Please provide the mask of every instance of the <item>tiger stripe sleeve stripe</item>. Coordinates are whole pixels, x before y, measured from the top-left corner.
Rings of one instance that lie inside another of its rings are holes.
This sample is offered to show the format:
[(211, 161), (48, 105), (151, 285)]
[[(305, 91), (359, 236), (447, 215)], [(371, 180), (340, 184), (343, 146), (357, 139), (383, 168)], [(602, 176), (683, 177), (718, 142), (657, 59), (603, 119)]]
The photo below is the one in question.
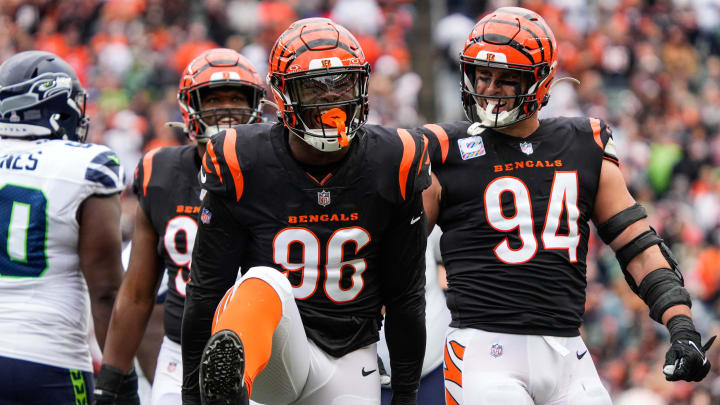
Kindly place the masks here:
[(403, 153), (400, 165), (398, 177), (399, 181), (401, 195), (404, 201), (406, 197), (407, 180), (412, 164), (415, 153), (416, 146), (411, 134), (405, 129), (398, 128), (397, 133), (401, 140), (403, 145)]
[(239, 201), (243, 193), (244, 181), (238, 160), (236, 148), (237, 134), (234, 128), (227, 129), (223, 145), (223, 153), (235, 186), (236, 199)]
[(427, 124), (423, 126), (430, 130), (435, 136), (438, 140), (440, 146), (442, 158), (442, 163), (445, 163), (449, 150), (449, 140), (448, 136), (446, 132), (440, 125), (434, 124)]
[(150, 151), (144, 156), (142, 164), (143, 170), (143, 195), (147, 195), (147, 188), (149, 184), (152, 174), (152, 162), (153, 156), (157, 153), (160, 148), (157, 148)]
[[(223, 182), (223, 180), (219, 165), (212, 141), (208, 142), (206, 152), (207, 154), (210, 158), (218, 178), (219, 178), (221, 185)], [(211, 173), (211, 171), (209, 170), (205, 170), (209, 173)]]

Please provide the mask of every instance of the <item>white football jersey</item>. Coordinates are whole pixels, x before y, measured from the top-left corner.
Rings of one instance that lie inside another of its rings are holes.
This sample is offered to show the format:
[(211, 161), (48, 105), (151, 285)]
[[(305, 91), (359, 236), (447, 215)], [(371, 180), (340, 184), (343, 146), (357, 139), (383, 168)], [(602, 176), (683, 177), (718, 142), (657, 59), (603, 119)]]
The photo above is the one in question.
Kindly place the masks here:
[(109, 195), (123, 191), (124, 185), (124, 172), (115, 154), (105, 146), (58, 140), (43, 140), (33, 141), (0, 139), (0, 355), (65, 368), (92, 371), (88, 342), (89, 310), (89, 297), (86, 282), (79, 267), (78, 244), (79, 235), (78, 210), (82, 202), (91, 195)]

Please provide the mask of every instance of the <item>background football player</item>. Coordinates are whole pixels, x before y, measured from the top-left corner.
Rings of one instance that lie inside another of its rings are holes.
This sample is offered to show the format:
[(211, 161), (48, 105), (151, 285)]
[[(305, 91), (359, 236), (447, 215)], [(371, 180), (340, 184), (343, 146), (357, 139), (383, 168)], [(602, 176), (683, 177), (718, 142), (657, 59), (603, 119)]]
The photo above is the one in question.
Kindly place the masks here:
[(179, 85), (178, 98), (186, 132), (193, 142), (188, 145), (156, 149), (147, 153), (139, 163), (135, 173), (134, 190), (138, 197), (139, 204), (136, 215), (129, 268), (120, 291), (114, 310), (102, 366), (97, 385), (96, 403), (131, 403), (137, 401), (137, 393), (129, 386), (127, 392), (119, 390), (123, 376), (132, 373), (132, 365), (155, 301), (159, 283), (164, 269), (168, 276), (168, 289), (163, 320), (165, 335), (158, 358), (152, 390), (152, 405), (181, 403), (182, 367), (180, 343), (180, 328), (191, 259), (202, 195), (198, 174), (208, 140), (221, 130), (236, 125), (260, 121), (260, 102), (265, 93), (262, 84), (254, 68), (246, 58), (231, 49), (216, 48), (202, 53), (185, 68)]
[[(265, 404), (380, 404), (380, 386), (376, 348), (383, 304), (386, 308), (386, 332), (392, 368), (393, 404), (415, 404), (425, 345), (424, 308), (424, 257), (426, 240), (420, 192), (430, 183), (423, 139), (406, 131), (366, 125), (369, 66), (356, 39), (344, 28), (323, 17), (295, 21), (276, 41), (269, 62), (269, 81), (280, 112), (280, 123), (237, 126), (211, 139), (203, 165), (203, 186), (208, 190), (201, 211), (182, 329), (184, 372), (183, 404), (206, 403), (247, 403), (248, 397)], [(239, 267), (244, 275), (236, 283)]]
[(712, 339), (704, 347), (690, 317), (690, 298), (671, 252), (645, 220), (646, 212), (629, 193), (619, 167), (609, 127), (597, 118), (570, 118), (538, 119), (537, 112), (547, 102), (557, 65), (558, 47), (551, 29), (537, 13), (512, 6), (491, 12), (475, 25), (461, 55), (463, 103), (469, 122), (426, 126), (423, 131), (431, 140), (433, 183), (424, 196), (430, 225), (437, 221), (443, 231), (441, 247), (449, 284), (448, 302), (453, 318), (445, 343), (446, 404), (611, 404), (579, 332), (585, 303), (586, 267), (590, 219), (597, 225), (600, 237), (614, 249), (630, 287), (648, 304), (651, 318), (667, 326), (672, 339), (663, 370), (668, 380), (700, 381), (711, 369), (705, 355)]
[(124, 189), (124, 173), (116, 154), (104, 146), (82, 143), (86, 137), (89, 121), (85, 114), (86, 95), (74, 71), (64, 60), (49, 52), (27, 51), (12, 56), (0, 66), (0, 226), (2, 234), (0, 238), (0, 388), (2, 403), (43, 404), (67, 404), (88, 403), (92, 398), (93, 378), (88, 333), (91, 321), (101, 348), (104, 343), (113, 303), (122, 277), (119, 193)]

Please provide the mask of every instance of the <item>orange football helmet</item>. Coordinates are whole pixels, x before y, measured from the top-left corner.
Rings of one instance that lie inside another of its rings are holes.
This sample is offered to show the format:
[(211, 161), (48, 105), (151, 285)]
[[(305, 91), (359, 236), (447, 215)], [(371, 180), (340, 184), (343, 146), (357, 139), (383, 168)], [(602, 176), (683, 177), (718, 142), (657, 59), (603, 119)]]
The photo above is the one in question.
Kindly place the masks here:
[[(260, 101), (264, 97), (265, 91), (261, 80), (252, 64), (243, 56), (232, 49), (216, 48), (204, 52), (188, 64), (182, 75), (177, 96), (186, 131), (189, 136), (200, 141), (206, 141), (214, 134), (232, 125), (258, 122), (261, 118), (261, 110)], [(247, 99), (249, 107), (215, 108), (204, 108), (201, 95), (209, 89), (234, 87), (240, 89)]]
[[(530, 117), (545, 105), (549, 98), (549, 89), (556, 71), (558, 48), (553, 32), (541, 16), (530, 10), (518, 7), (502, 7), (482, 18), (474, 27), (460, 56), (461, 73), (462, 100), (467, 118), (473, 122), (478, 122), (484, 127), (499, 128), (506, 127)], [(478, 66), (518, 71), (527, 85), (527, 89), (521, 87), (515, 96), (489, 96), (476, 93), (475, 70)], [(514, 108), (509, 111), (501, 111), (494, 107), (508, 99), (514, 99)]]
[(270, 52), (268, 81), (279, 109), (280, 118), (290, 131), (320, 151), (335, 151), (349, 145), (356, 133), (367, 120), (368, 106), (368, 82), (370, 67), (358, 42), (348, 30), (326, 18), (309, 18), (294, 22), (278, 39)]

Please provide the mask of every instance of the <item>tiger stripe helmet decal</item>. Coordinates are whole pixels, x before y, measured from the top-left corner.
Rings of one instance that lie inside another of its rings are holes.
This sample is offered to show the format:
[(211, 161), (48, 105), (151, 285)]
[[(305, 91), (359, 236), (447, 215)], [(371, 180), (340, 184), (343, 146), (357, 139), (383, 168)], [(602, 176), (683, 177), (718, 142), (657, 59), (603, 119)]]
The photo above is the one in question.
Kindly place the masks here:
[[(482, 126), (498, 128), (506, 127), (530, 117), (543, 107), (549, 99), (549, 91), (557, 66), (558, 52), (557, 45), (553, 32), (541, 16), (530, 10), (518, 7), (502, 7), (482, 18), (474, 27), (460, 55), (461, 71), (462, 101), (468, 119), (473, 122), (479, 122)], [(476, 93), (475, 82), (475, 71), (476, 67), (485, 67), (517, 71), (527, 78), (527, 87), (514, 96), (515, 100), (513, 111), (493, 112), (480, 108), (479, 99), (485, 98), (489, 100), (493, 98)]]

